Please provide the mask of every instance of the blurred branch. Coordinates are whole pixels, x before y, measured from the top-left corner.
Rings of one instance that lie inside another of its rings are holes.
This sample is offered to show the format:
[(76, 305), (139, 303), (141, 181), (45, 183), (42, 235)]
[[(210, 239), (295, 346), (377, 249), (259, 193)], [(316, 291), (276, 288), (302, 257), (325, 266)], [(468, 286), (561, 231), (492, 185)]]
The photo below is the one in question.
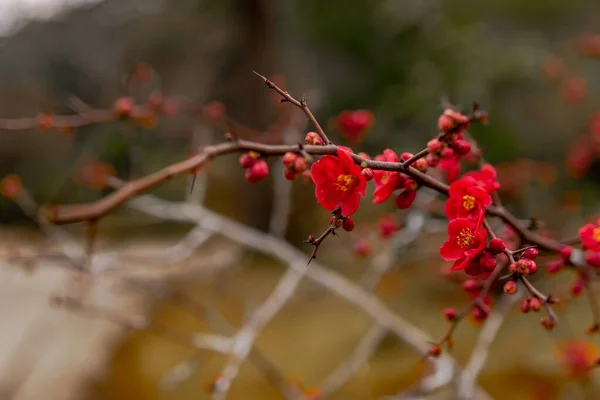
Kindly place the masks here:
[[(140, 197), (129, 203), (130, 207), (159, 218), (186, 222), (193, 221), (210, 230), (259, 252), (271, 255), (299, 273), (306, 272), (306, 276), (313, 281), (325, 287), (369, 314), (382, 326), (422, 355), (427, 356), (431, 339), (423, 332), (386, 307), (377, 297), (367, 292), (340, 275), (321, 266), (314, 260), (309, 269), (305, 269), (306, 254), (296, 249), (288, 243), (271, 235), (259, 231), (199, 206), (182, 203), (172, 203), (148, 195)], [(419, 386), (424, 393), (429, 393), (447, 385), (451, 380), (454, 373), (454, 361), (448, 354), (443, 354), (437, 359), (430, 358), (426, 359), (434, 366), (435, 373), (423, 379)]]
[(504, 295), (498, 305), (487, 318), (485, 324), (481, 330), (477, 341), (471, 353), (471, 356), (459, 377), (457, 384), (458, 398), (464, 400), (470, 400), (473, 396), (475, 390), (474, 386), (481, 371), (484, 366), (488, 356), (490, 348), (496, 337), (503, 323), (506, 316), (511, 309), (523, 297), (516, 294), (514, 295)]
[[(407, 214), (405, 227), (394, 236), (388, 245), (387, 250), (379, 253), (374, 257), (371, 267), (362, 279), (363, 284), (368, 290), (372, 291), (385, 273), (392, 267), (400, 255), (404, 253), (423, 231), (427, 220), (426, 214), (422, 210), (423, 199), (419, 199), (413, 210)], [(328, 396), (338, 391), (358, 370), (362, 365), (368, 361), (388, 332), (381, 324), (375, 322), (367, 331), (360, 340), (348, 358), (341, 362), (322, 383), (321, 388), (324, 395)]]
[(234, 337), (234, 343), (232, 347), (231, 355), (216, 382), (215, 390), (213, 394), (214, 399), (222, 400), (226, 398), (230, 387), (233, 381), (237, 376), (242, 365), (250, 353), (256, 338), (260, 332), (266, 325), (281, 309), (293, 296), (298, 285), (304, 276), (309, 265), (300, 260), (295, 260), (295, 266), (290, 266), (273, 291), (263, 303), (250, 317), (248, 321), (238, 332)]

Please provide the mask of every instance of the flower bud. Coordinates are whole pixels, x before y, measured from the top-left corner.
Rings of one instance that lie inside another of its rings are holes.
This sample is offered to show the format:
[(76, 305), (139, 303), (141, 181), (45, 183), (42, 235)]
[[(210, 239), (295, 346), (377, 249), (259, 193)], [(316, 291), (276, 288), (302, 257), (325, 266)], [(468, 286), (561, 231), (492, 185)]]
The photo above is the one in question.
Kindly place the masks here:
[(552, 260), (547, 263), (546, 268), (547, 272), (551, 274), (557, 273), (559, 271), (564, 267), (564, 261), (561, 259), (555, 259), (557, 260)]
[(530, 308), (533, 312), (539, 312), (541, 309), (542, 305), (539, 299), (535, 298), (533, 298), (529, 300), (529, 304)]
[(528, 300), (524, 300), (521, 304), (520, 306), (521, 312), (526, 313), (528, 313), (530, 310), (530, 305)]
[(131, 97), (124, 96), (117, 99), (114, 104), (113, 107), (114, 112), (120, 117), (126, 117), (130, 116), (133, 110), (135, 104)]
[(364, 239), (359, 239), (354, 245), (354, 253), (359, 257), (367, 257), (371, 254), (372, 250), (372, 248), (371, 244), (368, 240)]
[(463, 290), (468, 293), (474, 293), (480, 290), (480, 284), (477, 280), (473, 279), (467, 279), (463, 284)]
[(239, 164), (242, 168), (248, 168), (252, 167), (255, 163), (256, 162), (256, 158), (250, 151), (249, 153), (245, 153), (240, 156), (238, 160)]
[(252, 167), (248, 168), (245, 173), (245, 178), (248, 182), (252, 183), (256, 183), (264, 179), (268, 176), (269, 172), (269, 168), (267, 163), (263, 160), (257, 160)]
[(438, 345), (433, 345), (429, 348), (428, 353), (431, 357), (432, 357), (436, 358), (440, 356), (442, 351), (441, 347)]
[(571, 284), (570, 288), (570, 292), (574, 297), (578, 297), (582, 294), (585, 287), (585, 282), (581, 279), (577, 279)]
[(364, 168), (361, 172), (364, 177), (365, 177), (366, 181), (370, 181), (373, 179), (374, 175), (374, 171), (370, 168)]
[(323, 145), (324, 143), (321, 137), (315, 132), (308, 132), (305, 137), (305, 142), (310, 145)]
[(529, 248), (523, 252), (523, 257), (527, 259), (534, 260), (536, 259), (539, 253), (539, 251), (535, 248)]
[(441, 148), (442, 147), (442, 143), (436, 138), (432, 139), (427, 143), (427, 148), (429, 152), (430, 153), (434, 153), (438, 152)]
[(421, 172), (426, 173), (428, 169), (428, 163), (425, 158), (420, 158), (413, 163), (412, 166)]
[(304, 157), (298, 156), (295, 160), (293, 164), (293, 168), (297, 173), (301, 173), (307, 169), (307, 162), (305, 158)]
[(298, 155), (292, 152), (286, 152), (282, 158), (282, 164), (286, 167), (291, 167), (295, 162), (298, 157)]
[(418, 183), (414, 180), (410, 178), (408, 178), (404, 181), (404, 185), (403, 186), (406, 191), (416, 191), (418, 188)]
[(443, 310), (444, 317), (449, 321), (454, 321), (456, 318), (456, 310), (452, 307), (448, 307)]
[(549, 317), (544, 317), (540, 319), (540, 324), (548, 331), (552, 331), (556, 326), (556, 322), (553, 318)]
[(503, 290), (505, 294), (509, 294), (511, 295), (516, 293), (518, 289), (518, 286), (516, 282), (511, 280), (509, 281), (507, 281), (504, 285)]
[(400, 160), (402, 161), (406, 161), (413, 157), (414, 155), (413, 153), (407, 152), (403, 152), (400, 156)]
[(452, 148), (457, 155), (463, 155), (468, 154), (471, 150), (471, 145), (465, 140), (457, 140), (453, 143)]
[(14, 174), (6, 176), (0, 180), (0, 194), (5, 197), (9, 199), (13, 199), (13, 200), (17, 198), (21, 192), (22, 188), (22, 184), (21, 180), (19, 176)]
[(447, 147), (443, 149), (440, 155), (442, 159), (449, 159), (453, 158), (455, 154), (451, 147)]
[(484, 252), (481, 256), (479, 262), (480, 268), (487, 272), (491, 272), (495, 269), (496, 265), (496, 257), (490, 253), (488, 252)]
[(455, 125), (455, 124), (454, 120), (449, 116), (445, 114), (443, 114), (439, 117), (438, 122), (438, 129), (443, 132), (447, 132), (453, 129)]
[(348, 232), (352, 231), (354, 229), (355, 225), (355, 224), (352, 218), (350, 217), (348, 217), (344, 220), (343, 225), (343, 229)]
[(439, 157), (438, 157), (434, 154), (428, 154), (425, 159), (425, 162), (426, 160), (428, 166), (433, 168), (437, 166), (439, 162)]
[(503, 252), (506, 248), (505, 244), (502, 239), (498, 238), (495, 238), (490, 241), (489, 246), (489, 250), (493, 253), (494, 253), (498, 254)]
[(567, 261), (571, 258), (573, 249), (571, 246), (564, 245), (566, 246), (561, 246), (561, 248), (559, 250), (559, 254), (561, 258), (565, 261)]

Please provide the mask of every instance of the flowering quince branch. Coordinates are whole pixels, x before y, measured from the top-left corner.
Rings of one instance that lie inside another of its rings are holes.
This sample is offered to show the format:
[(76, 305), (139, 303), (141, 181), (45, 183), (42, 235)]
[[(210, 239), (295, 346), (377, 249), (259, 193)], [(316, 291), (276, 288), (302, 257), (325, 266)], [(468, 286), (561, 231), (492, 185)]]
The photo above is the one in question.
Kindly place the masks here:
[[(588, 283), (597, 275), (594, 268), (600, 268), (600, 222), (583, 226), (579, 231), (582, 251), (536, 232), (533, 226), (525, 226), (503, 206), (498, 195), (499, 185), (494, 167), (484, 162), (476, 143), (466, 130), (472, 122), (487, 122), (487, 114), (475, 103), (470, 115), (464, 115), (448, 105), (438, 119), (438, 134), (428, 142), (426, 148), (415, 154), (404, 152), (399, 155), (391, 148), (372, 158), (364, 153), (356, 153), (350, 148), (334, 144), (313, 115), (304, 99), (298, 100), (262, 75), (257, 74), (269, 88), (283, 97), (282, 101), (300, 108), (313, 124), (316, 131), (306, 134), (305, 144), (270, 144), (240, 139), (233, 128), (227, 142), (204, 146), (192, 157), (144, 177), (121, 184), (108, 196), (88, 204), (66, 205), (49, 204), (40, 209), (40, 219), (56, 224), (83, 222), (96, 223), (107, 214), (136, 197), (173, 178), (198, 171), (216, 157), (234, 153), (242, 153), (238, 160), (248, 182), (257, 183), (269, 175), (268, 157), (282, 157), (284, 176), (290, 180), (308, 176), (315, 185), (315, 196), (318, 203), (333, 215), (326, 230), (318, 237), (309, 236), (306, 242), (313, 247), (309, 263), (315, 258), (320, 245), (340, 227), (347, 231), (354, 230), (353, 214), (357, 212), (369, 181), (374, 180), (373, 203), (381, 203), (393, 196), (398, 209), (407, 209), (412, 206), (421, 187), (428, 187), (448, 197), (443, 211), (449, 222), (447, 227), (448, 239), (440, 248), (440, 257), (452, 263), (451, 271), (462, 271), (470, 277), (462, 287), (471, 297), (471, 301), (460, 313), (449, 307), (443, 312), (451, 324), (447, 333), (430, 347), (427, 355), (441, 357), (441, 344), (451, 345), (453, 333), (459, 321), (470, 313), (475, 320), (485, 320), (491, 312), (492, 302), (489, 291), (507, 265), (509, 274), (503, 288), (506, 295), (517, 293), (519, 281), (531, 295), (520, 305), (523, 312), (539, 311), (543, 304), (549, 315), (541, 319), (541, 323), (548, 331), (556, 326), (558, 319), (551, 306), (557, 299), (538, 290), (527, 278), (537, 272), (536, 258), (541, 250), (560, 257), (547, 266), (553, 273), (564, 267), (573, 267), (583, 281), (582, 290), (587, 290), (595, 322), (590, 331), (598, 331), (600, 314), (596, 299)], [(156, 98), (144, 107), (137, 107), (130, 98), (119, 98), (110, 111), (82, 110), (80, 115), (65, 117), (65, 123), (58, 117), (41, 116), (35, 119), (37, 126), (44, 128), (76, 127), (85, 124), (129, 118), (145, 121), (144, 111), (152, 114), (164, 104)], [(514, 246), (505, 238), (495, 234), (486, 218), (497, 218), (519, 238), (520, 246)], [(16, 198), (21, 184), (13, 175), (0, 180), (0, 190), (5, 197)], [(232, 359), (233, 368), (225, 381), (226, 389), (251, 349), (250, 339)], [(31, 126), (33, 119), (0, 120), (0, 128), (25, 129)], [(480, 169), (460, 175), (460, 161), (479, 159)], [(304, 274), (310, 275), (310, 269), (302, 269), (294, 263), (290, 270), (297, 270), (292, 289)], [(437, 168), (444, 172), (449, 185), (429, 174), (429, 168)], [(498, 265), (498, 257), (506, 257), (506, 261)], [(265, 314), (277, 311), (278, 305)], [(252, 340), (256, 333), (257, 329), (250, 334)]]

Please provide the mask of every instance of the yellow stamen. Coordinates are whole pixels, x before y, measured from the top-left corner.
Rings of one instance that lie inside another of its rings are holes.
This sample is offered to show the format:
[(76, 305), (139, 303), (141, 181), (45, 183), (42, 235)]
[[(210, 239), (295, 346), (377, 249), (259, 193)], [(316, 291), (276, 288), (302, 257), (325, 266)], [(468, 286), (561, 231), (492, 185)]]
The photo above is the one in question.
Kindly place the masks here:
[(462, 248), (472, 248), (475, 242), (475, 238), (472, 232), (467, 228), (465, 228), (459, 233), (457, 237), (457, 241), (458, 245)]
[(476, 199), (472, 196), (468, 195), (464, 195), (466, 196), (463, 196), (463, 203), (462, 201), (463, 208), (467, 210), (467, 211), (471, 211), (474, 207), (475, 209)]
[(338, 189), (344, 191), (346, 191), (355, 187), (358, 183), (358, 178), (352, 175), (341, 175), (337, 178), (337, 182), (336, 184)]
[(600, 228), (595, 228), (593, 231), (593, 239), (598, 242), (600, 242)]

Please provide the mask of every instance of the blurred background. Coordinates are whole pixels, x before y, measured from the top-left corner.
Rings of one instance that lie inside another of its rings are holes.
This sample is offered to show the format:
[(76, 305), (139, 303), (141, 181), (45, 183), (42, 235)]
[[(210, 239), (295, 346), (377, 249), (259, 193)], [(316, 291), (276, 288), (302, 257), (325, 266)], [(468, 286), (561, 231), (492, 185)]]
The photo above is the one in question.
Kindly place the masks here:
[[(600, 213), (600, 117), (600, 3), (594, 0), (494, 0), (482, 1), (401, 0), (0, 0), (0, 118), (15, 118), (73, 114), (83, 108), (110, 109), (118, 97), (130, 96), (139, 104), (158, 91), (173, 102), (156, 118), (85, 126), (74, 130), (44, 129), (43, 123), (31, 130), (0, 130), (0, 177), (16, 173), (36, 204), (92, 201), (111, 192), (73, 184), (89, 160), (110, 164), (118, 176), (127, 181), (189, 157), (198, 146), (221, 141), (225, 132), (269, 142), (297, 143), (312, 128), (300, 112), (279, 101), (251, 71), (268, 76), (296, 96), (305, 98), (334, 141), (375, 156), (387, 148), (416, 152), (435, 134), (442, 97), (468, 111), (475, 100), (489, 113), (489, 124), (473, 126), (470, 132), (499, 171), (504, 204), (520, 218), (537, 217), (545, 230), (557, 237), (573, 236), (582, 222)], [(171, 399), (209, 398), (210, 383), (226, 358), (203, 352), (190, 378), (172, 387), (162, 383), (172, 369), (195, 354), (193, 350), (146, 331), (129, 330), (101, 318), (78, 317), (48, 305), (49, 294), (68, 288), (72, 278), (64, 260), (39, 255), (49, 241), (17, 203), (0, 197), (0, 241), (6, 261), (0, 275), (0, 336), (0, 394), (2, 398)], [(584, 359), (592, 353), (594, 339), (583, 335), (591, 317), (584, 299), (574, 299), (559, 307), (562, 327), (550, 335), (539, 328), (539, 317), (513, 312), (504, 324), (480, 379), (481, 386), (497, 399), (596, 398), (600, 396), (594, 376), (572, 378), (564, 343), (580, 343)], [(271, 230), (308, 254), (300, 241), (327, 228), (328, 215), (314, 201), (314, 187), (299, 180), (291, 184), (280, 179), (279, 160), (271, 160), (272, 177), (255, 185), (247, 183), (234, 155), (217, 159), (193, 184), (191, 176), (165, 183), (151, 193), (169, 200), (202, 202), (209, 208), (262, 231)], [(310, 282), (302, 283), (295, 297), (260, 335), (257, 344), (291, 381), (315, 387), (349, 354), (371, 323), (365, 315)], [(152, 284), (160, 283), (223, 315), (236, 327), (269, 294), (282, 272), (282, 265), (216, 236), (182, 262), (152, 266)], [(460, 306), (468, 301), (456, 284), (440, 277), (444, 265), (437, 253), (444, 236), (444, 225), (400, 255), (373, 287), (390, 307), (435, 338), (447, 329), (439, 310), (451, 305)], [(393, 394), (414, 384), (423, 368), (418, 355), (392, 337), (386, 338), (368, 363), (330, 399), (370, 399)], [(97, 250), (146, 256), (167, 251), (192, 225), (167, 222), (124, 207), (99, 223)], [(150, 290), (97, 283), (94, 290), (102, 301), (126, 315), (140, 315), (187, 333), (211, 330), (206, 318), (190, 315), (172, 297)], [(374, 260), (356, 256), (356, 241), (367, 236), (376, 248), (393, 249), (394, 243), (377, 235), (384, 213), (395, 212), (392, 204), (373, 206), (368, 196), (356, 217), (358, 230), (324, 243), (318, 260), (357, 283)], [(258, 372), (249, 366), (232, 387), (232, 399), (275, 399), (281, 397)], [(361, 142), (352, 142), (338, 129), (340, 113), (345, 110), (370, 110), (375, 123)], [(459, 362), (467, 361), (479, 328), (466, 322), (457, 333), (452, 353)], [(573, 277), (565, 274), (538, 282), (545, 291), (568, 292)], [(217, 274), (197, 274), (212, 254), (226, 251)], [(65, 230), (84, 244), (86, 226), (67, 226)], [(273, 216), (289, 205), (284, 224), (274, 227)], [(407, 213), (392, 216), (402, 226)], [(290, 204), (279, 203), (289, 190)], [(444, 220), (433, 217), (435, 227)]]

